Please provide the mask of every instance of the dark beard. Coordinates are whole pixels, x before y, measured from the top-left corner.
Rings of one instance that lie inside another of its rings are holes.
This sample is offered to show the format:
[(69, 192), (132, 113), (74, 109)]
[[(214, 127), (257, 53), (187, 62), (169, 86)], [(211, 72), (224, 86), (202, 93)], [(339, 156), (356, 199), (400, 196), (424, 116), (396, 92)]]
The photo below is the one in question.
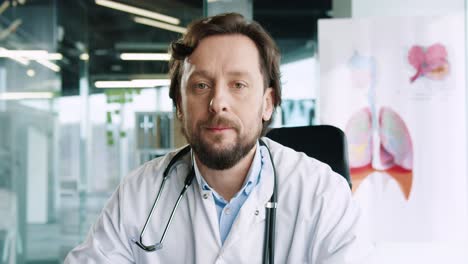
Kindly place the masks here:
[[(235, 165), (250, 152), (255, 145), (261, 133), (261, 127), (252, 138), (246, 138), (243, 141), (238, 134), (234, 143), (233, 144), (222, 149), (214, 149), (208, 142), (204, 142), (200, 134), (200, 125), (198, 130), (190, 134), (183, 128), (183, 132), (188, 142), (191, 146), (198, 159), (206, 166), (211, 169), (218, 170), (224, 170), (232, 168)], [(223, 123), (223, 119), (216, 119), (218, 123)], [(234, 126), (237, 132), (239, 133), (237, 126)]]
[(200, 161), (206, 166), (211, 169), (218, 170), (224, 170), (232, 168), (235, 165), (250, 152), (256, 143), (257, 137), (253, 138), (246, 142), (241, 143), (239, 137), (237, 137), (236, 143), (226, 149), (216, 150), (210, 147), (210, 145), (203, 141), (199, 137), (195, 139), (190, 144), (193, 150)]

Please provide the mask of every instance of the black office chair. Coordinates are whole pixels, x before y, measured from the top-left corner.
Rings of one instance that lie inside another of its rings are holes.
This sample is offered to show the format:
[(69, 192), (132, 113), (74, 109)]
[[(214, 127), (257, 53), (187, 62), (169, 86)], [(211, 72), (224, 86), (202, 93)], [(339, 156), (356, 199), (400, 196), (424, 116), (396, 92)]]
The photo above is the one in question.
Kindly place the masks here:
[(277, 128), (270, 130), (266, 136), (271, 139), (285, 146), (287, 146), (299, 152), (303, 152), (309, 156), (328, 164), (333, 170), (344, 177), (351, 188), (352, 186), (349, 169), (348, 160), (346, 136), (342, 130), (336, 127), (328, 125), (320, 125), (316, 126), (290, 127)]

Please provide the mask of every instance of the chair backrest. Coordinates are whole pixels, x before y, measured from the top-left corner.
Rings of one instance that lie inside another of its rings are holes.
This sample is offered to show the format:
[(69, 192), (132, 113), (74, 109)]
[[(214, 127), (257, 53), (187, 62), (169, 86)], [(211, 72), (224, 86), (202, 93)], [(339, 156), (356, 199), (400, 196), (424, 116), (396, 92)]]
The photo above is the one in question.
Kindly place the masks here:
[(317, 126), (291, 127), (276, 128), (269, 131), (266, 136), (271, 139), (285, 146), (287, 146), (299, 152), (303, 152), (309, 156), (328, 164), (333, 170), (344, 177), (347, 181), (350, 187), (352, 186), (350, 176), (348, 160), (346, 136), (342, 130), (336, 127), (328, 125), (319, 125)]

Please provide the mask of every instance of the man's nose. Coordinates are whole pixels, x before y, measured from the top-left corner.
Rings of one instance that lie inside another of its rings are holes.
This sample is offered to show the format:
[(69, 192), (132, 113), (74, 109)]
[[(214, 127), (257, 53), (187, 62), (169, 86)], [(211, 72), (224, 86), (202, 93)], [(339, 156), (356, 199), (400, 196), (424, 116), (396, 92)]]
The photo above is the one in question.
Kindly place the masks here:
[(228, 93), (225, 87), (221, 87), (221, 85), (216, 85), (218, 86), (213, 89), (211, 99), (209, 103), (209, 111), (213, 113), (218, 113), (229, 110), (228, 109), (229, 96)]

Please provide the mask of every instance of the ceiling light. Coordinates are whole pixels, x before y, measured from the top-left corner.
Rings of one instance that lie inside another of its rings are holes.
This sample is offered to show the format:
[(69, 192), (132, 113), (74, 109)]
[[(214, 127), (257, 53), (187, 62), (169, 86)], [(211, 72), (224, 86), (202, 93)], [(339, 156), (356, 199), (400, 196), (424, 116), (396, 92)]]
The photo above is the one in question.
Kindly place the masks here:
[(137, 23), (159, 28), (184, 34), (185, 32), (186, 34), (187, 29), (183, 27), (177, 26), (172, 25), (157, 21), (145, 18), (139, 17), (135, 17), (134, 20)]
[(0, 14), (1, 14), (9, 7), (10, 3), (9, 1), (4, 1), (0, 6)]
[(22, 58), (26, 60), (46, 59), (47, 60), (59, 60), (63, 59), (63, 55), (59, 53), (48, 53), (47, 51), (43, 50), (9, 50), (4, 48), (0, 48), (0, 57), (17, 58)]
[(56, 64), (49, 61), (50, 60), (59, 60), (63, 59), (63, 55), (59, 53), (49, 53), (44, 50), (10, 50), (0, 47), (0, 57), (6, 57), (14, 60), (19, 62), (24, 65), (29, 65), (29, 60), (34, 60), (40, 64), (56, 72), (60, 71), (60, 67)]
[(56, 64), (44, 59), (36, 59), (35, 61), (44, 66), (54, 71), (55, 72), (59, 72), (61, 70), (60, 66), (59, 66)]
[(0, 47), (0, 57), (4, 57), (9, 58), (18, 62), (24, 65), (29, 65), (29, 60), (28, 60), (24, 58), (11, 53), (10, 51), (2, 47)]
[(146, 86), (152, 86), (150, 87), (159, 86), (166, 86), (170, 85), (170, 80), (168, 79), (133, 79), (135, 80), (131, 80), (131, 82), (137, 85)]
[(87, 53), (83, 53), (81, 54), (80, 55), (80, 59), (85, 61), (89, 60), (89, 54)]
[(123, 60), (132, 60), (155, 61), (169, 61), (170, 59), (170, 54), (166, 53), (122, 53), (119, 57)]
[(171, 83), (169, 79), (134, 79), (136, 80), (124, 81), (97, 81), (94, 83), (96, 88), (149, 88), (159, 86), (167, 86)]
[(31, 58), (29, 57), (38, 58), (45, 58), (48, 54), (48, 52), (44, 50), (14, 50), (2, 49), (0, 52), (0, 57), (7, 57), (14, 56), (26, 58)]
[(63, 55), (59, 53), (48, 53), (47, 57), (46, 58), (46, 59), (51, 60), (61, 60), (63, 59)]
[(0, 93), (0, 100), (13, 100), (32, 99), (50, 99), (54, 97), (54, 94), (51, 92), (8, 92), (6, 93)]
[(29, 77), (34, 77), (35, 75), (35, 71), (32, 69), (28, 69), (26, 73)]
[[(0, 31), (0, 41), (6, 39), (11, 33), (15, 32), (22, 23), (22, 21), (21, 19), (17, 19), (11, 23), (7, 28)], [(1, 9), (0, 11), (0, 15), (2, 13)]]
[(167, 22), (168, 23), (177, 25), (180, 24), (180, 20), (176, 18), (158, 13), (135, 7), (108, 0), (95, 0), (95, 3), (99, 5), (118, 10), (129, 13), (146, 17), (158, 20)]

